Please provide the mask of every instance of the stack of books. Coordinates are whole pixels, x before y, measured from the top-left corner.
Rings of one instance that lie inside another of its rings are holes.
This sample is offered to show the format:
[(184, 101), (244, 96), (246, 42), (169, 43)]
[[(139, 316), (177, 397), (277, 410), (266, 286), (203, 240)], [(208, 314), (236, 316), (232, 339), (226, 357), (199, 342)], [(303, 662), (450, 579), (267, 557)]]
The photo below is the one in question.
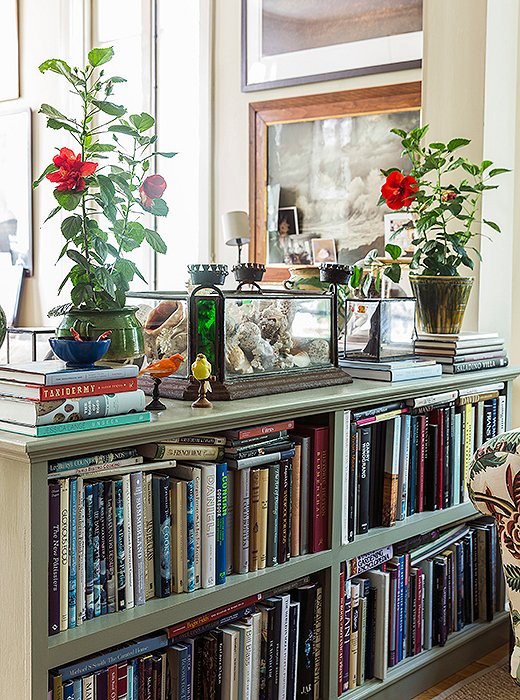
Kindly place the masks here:
[(216, 698), (318, 698), (321, 691), (322, 585), (304, 579), (236, 602), (169, 628), (163, 632), (61, 667), (49, 673), (53, 699), (88, 698)]
[(340, 582), (338, 695), (360, 687), (373, 678), (384, 680), (389, 669), (435, 646), (444, 646), (450, 635), (477, 621), (490, 621), (505, 608), (505, 585), (497, 543), (496, 525), (490, 517), (460, 525), (444, 532), (435, 531), (364, 556), (364, 561), (346, 562), (340, 574)]
[(415, 345), (415, 353), (425, 360), (433, 360), (441, 364), (443, 373), (456, 374), (466, 372), (508, 366), (508, 360), (504, 345), (504, 339), (499, 337), (497, 333), (469, 333), (464, 332), (457, 334), (437, 334), (419, 333)]
[(421, 358), (417, 357), (399, 360), (383, 361), (378, 362), (374, 361), (340, 359), (338, 364), (342, 367), (354, 378), (390, 382), (407, 381), (426, 378), (436, 377), (442, 375), (442, 367), (436, 363), (435, 358)]
[(504, 382), (498, 382), (418, 397), (405, 401), (345, 413), (345, 432), (350, 436), (348, 453), (344, 468), (343, 542), (353, 541), (357, 535), (363, 535), (373, 528), (388, 527), (416, 513), (443, 509), (458, 505), (468, 500), (466, 477), (473, 454), (486, 441), (505, 431), (507, 407)]
[(134, 364), (111, 368), (102, 366), (82, 369), (69, 369), (60, 361), (50, 361), (0, 365), (0, 429), (37, 437), (122, 425), (150, 422), (150, 413), (145, 410), (145, 395), (137, 386), (137, 368)]

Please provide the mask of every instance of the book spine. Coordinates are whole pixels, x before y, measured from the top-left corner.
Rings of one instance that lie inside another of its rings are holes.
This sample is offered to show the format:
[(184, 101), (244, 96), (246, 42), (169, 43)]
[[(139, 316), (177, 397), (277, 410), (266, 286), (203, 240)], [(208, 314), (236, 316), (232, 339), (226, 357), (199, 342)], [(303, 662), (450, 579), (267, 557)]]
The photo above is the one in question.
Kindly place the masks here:
[[(232, 575), (234, 568), (234, 534), (235, 512), (235, 477), (236, 473), (231, 470), (227, 471), (227, 494), (226, 517), (226, 575)], [(195, 530), (196, 536), (195, 545), (196, 549), (195, 554), (195, 584), (196, 588), (200, 588), (200, 504), (199, 506), (199, 525), (195, 524)], [(195, 503), (195, 520), (197, 523), (197, 497)], [(198, 576), (197, 573), (197, 549), (198, 551)]]
[(359, 451), (358, 492), (358, 513), (356, 534), (366, 534), (369, 530), (370, 476), (371, 450), (371, 438), (372, 438), (370, 426), (363, 426), (360, 430)]
[(279, 451), (248, 458), (235, 460), (236, 459), (228, 459), (228, 466), (238, 470), (246, 468), (261, 467), (278, 461), (284, 459), (292, 458), (294, 455), (294, 449), (289, 449), (291, 450)]
[(355, 689), (357, 686), (357, 664), (358, 648), (359, 626), (359, 584), (352, 584), (351, 589), (351, 621), (350, 644), (349, 678), (349, 690)]
[(135, 392), (138, 388), (136, 376), (131, 378), (89, 382), (82, 382), (60, 385), (39, 386), (39, 395), (38, 400), (42, 402), (62, 400), (63, 399), (76, 399), (84, 397), (129, 392)]
[(348, 518), (349, 500), (350, 496), (349, 491), (350, 448), (351, 440), (350, 428), (351, 424), (351, 412), (347, 410), (344, 413), (343, 442), (343, 453), (342, 506), (342, 525), (341, 540), (342, 544), (348, 544)]
[(491, 401), (492, 410), (491, 429), (491, 437), (495, 437), (498, 433), (498, 397), (494, 397)]
[(59, 481), (60, 487), (60, 609), (60, 631), (65, 631), (68, 627), (68, 581), (69, 545), (69, 479), (62, 479)]
[(357, 511), (356, 505), (357, 501), (356, 495), (357, 491), (358, 454), (358, 447), (360, 437), (355, 422), (351, 422), (350, 431), (350, 458), (349, 479), (348, 494), (349, 492), (348, 507), (348, 542), (354, 541), (356, 531)]
[(432, 415), (429, 419), (428, 424), (428, 433), (427, 442), (428, 448), (427, 459), (425, 459), (425, 483), (429, 484), (425, 492), (424, 504), (426, 510), (437, 510), (438, 506), (438, 478), (439, 472), (438, 468), (439, 456), (439, 439), (438, 435), (439, 429), (437, 418)]
[(111, 393), (86, 397), (78, 397), (65, 399), (61, 404), (54, 408), (54, 402), (44, 402), (36, 405), (35, 425), (44, 426), (56, 423), (60, 420), (70, 422), (74, 420), (71, 416), (78, 416), (77, 420), (86, 420), (143, 411), (145, 404), (145, 395), (140, 389), (135, 391), (116, 394)]
[(93, 539), (93, 526), (94, 522), (93, 507), (93, 483), (87, 483), (84, 488), (85, 492), (85, 519), (86, 523), (85, 530), (85, 553), (86, 563), (85, 586), (86, 610), (86, 619), (94, 619), (94, 562)]
[(92, 540), (93, 544), (93, 582), (94, 604), (94, 616), (97, 617), (101, 615), (101, 589), (100, 566), (100, 537), (99, 514), (99, 500), (100, 482), (94, 482), (93, 487), (93, 536)]
[(75, 458), (67, 460), (60, 460), (49, 462), (48, 469), (49, 474), (60, 472), (65, 470), (104, 465), (110, 463), (115, 463), (138, 457), (137, 448), (125, 448), (117, 451), (88, 455), (84, 457)]
[(48, 425), (37, 426), (34, 433), (29, 434), (39, 437), (44, 437), (53, 435), (92, 430), (141, 423), (150, 422), (151, 418), (150, 412), (142, 411), (142, 412), (108, 416), (77, 421), (59, 423)]
[(100, 571), (100, 597), (101, 615), (107, 614), (108, 610), (107, 572), (107, 548), (106, 517), (105, 486), (104, 482), (99, 482), (99, 491), (98, 495), (99, 501), (99, 549)]
[(85, 500), (84, 483), (82, 477), (77, 477), (77, 513), (76, 517), (77, 525), (76, 560), (77, 586), (76, 621), (77, 626), (81, 625), (86, 618), (85, 597), (85, 569), (86, 565), (85, 546)]
[(134, 569), (134, 590), (135, 606), (144, 605), (145, 601), (145, 553), (144, 530), (143, 493), (143, 472), (131, 473), (130, 480), (131, 490), (132, 550)]
[(345, 570), (343, 565), (340, 572), (339, 591), (339, 614), (338, 627), (339, 631), (338, 648), (338, 696), (342, 695), (343, 691), (343, 661), (344, 641), (345, 623), (344, 619), (345, 613)]
[(416, 512), (418, 495), (417, 491), (418, 487), (419, 433), (419, 416), (415, 415), (410, 415), (411, 422), (410, 431), (411, 429), (410, 445), (410, 465), (408, 489), (408, 493), (407, 516), (413, 515)]
[(48, 610), (48, 631), (49, 635), (59, 634), (61, 617), (60, 612), (60, 573), (61, 569), (60, 554), (61, 513), (60, 506), (60, 484), (56, 482), (52, 482), (48, 484), (49, 502), (49, 587)]
[(300, 604), (296, 602), (291, 601), (289, 615), (289, 640), (288, 663), (288, 679), (286, 696), (288, 700), (296, 700), (296, 682), (298, 670), (298, 658), (297, 654), (299, 631)]
[(302, 438), (300, 443), (301, 447), (301, 476), (300, 480), (301, 486), (300, 515), (300, 554), (307, 554), (309, 550), (309, 518), (310, 496), (310, 438)]
[(250, 502), (250, 522), (249, 567), (249, 571), (253, 572), (258, 570), (259, 560), (259, 555), (260, 501), (260, 469), (251, 469)]
[(324, 551), (327, 547), (328, 521), (328, 482), (329, 460), (329, 432), (328, 427), (321, 427), (315, 429), (314, 433), (313, 478), (312, 477), (313, 501), (312, 546), (311, 551), (314, 553)]
[(122, 610), (126, 609), (126, 574), (124, 538), (124, 517), (123, 494), (123, 486), (122, 479), (116, 479), (113, 483), (113, 494), (114, 527), (115, 547), (116, 575), (116, 593), (117, 609)]
[(506, 409), (506, 396), (501, 394), (498, 398), (498, 408), (497, 429), (497, 433), (500, 434), (506, 431), (507, 420)]
[(202, 558), (201, 567), (202, 587), (207, 588), (215, 586), (216, 561), (216, 476), (215, 465), (207, 465), (202, 468), (202, 494), (201, 525), (202, 535), (201, 550)]
[(458, 392), (454, 389), (453, 391), (445, 392), (428, 396), (420, 397), (408, 400), (407, 404), (415, 408), (422, 407), (427, 407), (455, 400), (458, 396)]
[(155, 589), (156, 597), (168, 597), (171, 592), (171, 539), (170, 528), (171, 524), (169, 490), (169, 478), (161, 475), (153, 475), (153, 509), (154, 531), (154, 563), (155, 569), (154, 573)]
[[(151, 455), (153, 459), (160, 460), (168, 460), (172, 459), (183, 460), (212, 460), (219, 459), (222, 455), (222, 448), (218, 446), (196, 445), (191, 446), (170, 444), (171, 443), (160, 443), (155, 446), (155, 454)], [(150, 456), (147, 449), (144, 456)]]
[(297, 697), (300, 700), (313, 700), (314, 694), (314, 647), (315, 613), (316, 585), (311, 585), (298, 588), (291, 593), (292, 597), (300, 604), (300, 628), (299, 633), (298, 656)]
[(291, 503), (291, 523), (290, 552), (291, 556), (295, 557), (300, 555), (300, 508), (301, 486), (301, 445), (295, 445), (295, 455), (292, 461)]
[(279, 520), (278, 516), (279, 510), (280, 469), (280, 464), (275, 464), (269, 468), (268, 515), (267, 542), (267, 566), (272, 567), (278, 565), (278, 532)]
[(186, 558), (187, 554), (186, 541), (184, 534), (186, 527), (186, 498), (185, 483), (171, 478), (168, 496), (170, 503), (170, 542), (171, 568), (170, 572), (171, 576), (171, 592), (176, 593), (181, 593), (184, 589), (184, 581), (186, 570)]
[(235, 473), (235, 550), (234, 554), (235, 568), (235, 572), (241, 574), (249, 572), (249, 551), (250, 529), (250, 470), (243, 470)]
[[(262, 650), (262, 615), (260, 611), (256, 611), (251, 617), (253, 633), (252, 658), (251, 694), (250, 696), (251, 700), (260, 698), (260, 682), (262, 659), (261, 648)], [(294, 684), (295, 682), (295, 675), (294, 677)]]
[(289, 641), (289, 628), (290, 606), (290, 595), (280, 595), (282, 603), (281, 609), (280, 640), (279, 667), (278, 700), (287, 700), (288, 663)]
[(382, 525), (386, 527), (392, 526), (396, 523), (397, 509), (397, 501), (400, 447), (400, 435), (401, 417), (397, 416), (388, 424), (387, 431), (386, 458), (385, 456), (383, 491), (383, 510)]
[(135, 604), (134, 595), (134, 571), (133, 548), (132, 525), (131, 490), (130, 475), (126, 475), (122, 476), (123, 490), (124, 533), (125, 567), (125, 589), (126, 609), (133, 608)]
[(106, 582), (107, 604), (107, 612), (110, 613), (116, 612), (117, 608), (116, 581), (116, 554), (115, 539), (114, 516), (114, 502), (113, 495), (114, 483), (107, 480), (104, 485), (105, 517), (106, 547)]
[(485, 401), (483, 408), (483, 442), (486, 442), (492, 438), (494, 434), (493, 431), (493, 406), (491, 401)]
[(224, 462), (216, 465), (216, 575), (215, 580), (217, 586), (226, 583), (226, 525), (227, 503), (227, 466)]
[(200, 435), (196, 436), (184, 436), (176, 438), (169, 439), (165, 442), (172, 444), (196, 444), (214, 446), (222, 446), (222, 447), (226, 445), (226, 438), (219, 436), (213, 436)]
[(292, 430), (294, 427), (294, 420), (289, 420), (278, 423), (250, 428), (246, 428), (236, 431), (227, 431), (226, 434), (231, 438), (242, 440), (258, 437), (285, 430)]
[(154, 557), (154, 539), (153, 506), (153, 478), (151, 473), (145, 473), (143, 476), (143, 500), (144, 522), (144, 539), (145, 561), (145, 600), (153, 598), (155, 594)]
[(68, 627), (72, 628), (76, 627), (77, 600), (77, 502), (77, 479), (74, 478), (69, 480), (69, 561), (68, 584)]
[(475, 362), (463, 362), (449, 366), (450, 372), (455, 374), (473, 371), (480, 371), (485, 369), (489, 369), (507, 366), (509, 362), (508, 358), (497, 358), (493, 359), (483, 360)]
[(268, 495), (269, 469), (260, 469), (259, 502), (259, 508), (258, 521), (259, 525), (258, 540), (258, 570), (265, 569), (267, 560), (267, 536), (268, 514)]
[(289, 492), (289, 470), (287, 461), (280, 463), (280, 494), (279, 503), (278, 526), (278, 554), (277, 559), (279, 564), (287, 562), (288, 542), (288, 532), (287, 528), (288, 522)]
[[(195, 538), (194, 515), (194, 483), (192, 479), (184, 483), (186, 483), (186, 558), (186, 569), (184, 577), (184, 592), (193, 592), (195, 589)], [(218, 578), (218, 569), (217, 571), (217, 580)]]
[(401, 423), (400, 451), (399, 482), (398, 505), (398, 519), (402, 521), (406, 518), (407, 514), (408, 495), (410, 476), (410, 460), (411, 438), (411, 415), (403, 415)]

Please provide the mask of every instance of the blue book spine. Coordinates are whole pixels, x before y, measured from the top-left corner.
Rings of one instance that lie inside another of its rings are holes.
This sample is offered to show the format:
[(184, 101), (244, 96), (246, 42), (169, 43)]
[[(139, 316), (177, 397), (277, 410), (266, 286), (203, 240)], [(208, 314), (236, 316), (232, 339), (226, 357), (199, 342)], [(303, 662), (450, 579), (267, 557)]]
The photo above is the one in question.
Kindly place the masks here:
[(491, 399), (492, 413), (492, 426), (491, 433), (494, 438), (498, 433), (498, 399), (496, 398)]
[(189, 649), (187, 645), (183, 644), (179, 644), (180, 649), (179, 660), (179, 679), (178, 696), (179, 700), (189, 700), (188, 691), (188, 675), (189, 653)]
[[(133, 683), (134, 667), (132, 663), (127, 664), (127, 691), (126, 700), (134, 700), (134, 687)], [(139, 700), (137, 696), (135, 700)]]
[(187, 654), (186, 655), (186, 696), (187, 700), (190, 700), (192, 697), (192, 665), (194, 661), (192, 654), (194, 646), (189, 644), (186, 647)]
[[(60, 423), (35, 427), (35, 433), (30, 434), (39, 437), (43, 437), (52, 435), (76, 432), (139, 423), (150, 422), (151, 418), (150, 412), (142, 412), (95, 418), (79, 421), (74, 421), (66, 423)], [(12, 432), (18, 432), (14, 428)]]
[(99, 543), (100, 595), (101, 615), (105, 615), (108, 611), (107, 598), (107, 579), (106, 556), (106, 512), (105, 489), (105, 483), (100, 481), (99, 486)]
[(157, 597), (168, 597), (171, 593), (171, 545), (170, 530), (171, 524), (169, 490), (169, 477), (160, 475), (153, 475), (153, 518), (154, 540), (155, 592)]
[(125, 568), (124, 531), (123, 487), (121, 478), (114, 482), (115, 486), (114, 490), (115, 496), (115, 541), (117, 568), (117, 610), (123, 610), (126, 608), (126, 598), (125, 589), (126, 585)]
[(104, 484), (105, 525), (106, 561), (106, 584), (107, 606), (107, 613), (115, 613), (117, 609), (116, 579), (115, 581), (116, 563), (115, 526), (114, 519), (114, 504), (112, 495), (113, 483), (107, 480)]
[(74, 685), (72, 681), (69, 681), (62, 684), (62, 694), (63, 700), (75, 700), (74, 695)]
[(82, 681), (81, 679), (77, 679), (73, 681), (74, 695), (74, 700), (82, 700)]
[(194, 519), (194, 482), (191, 480), (187, 482), (187, 560), (186, 579), (185, 583), (186, 587), (186, 592), (191, 592), (195, 590), (195, 542)]
[(85, 546), (86, 568), (85, 594), (86, 600), (86, 619), (94, 619), (94, 567), (93, 544), (93, 487), (92, 483), (86, 483), (84, 488), (85, 492)]
[(216, 585), (224, 584), (226, 581), (226, 525), (227, 503), (227, 463), (216, 464)]
[(418, 416), (412, 414), (411, 419), (410, 442), (410, 464), (408, 490), (408, 504), (407, 513), (409, 516), (414, 514), (416, 510), (417, 469), (418, 465), (419, 436), (418, 427)]
[(71, 629), (76, 626), (77, 574), (77, 564), (76, 560), (77, 552), (77, 479), (74, 478), (69, 480), (69, 554), (70, 552), (69, 567), (68, 608), (68, 625)]
[(94, 616), (97, 617), (101, 615), (101, 600), (100, 567), (100, 513), (99, 508), (100, 482), (93, 483), (93, 535), (92, 539), (93, 547), (93, 586), (94, 608)]
[(132, 666), (132, 686), (133, 700), (139, 700), (139, 659), (134, 659), (129, 662), (129, 667)]

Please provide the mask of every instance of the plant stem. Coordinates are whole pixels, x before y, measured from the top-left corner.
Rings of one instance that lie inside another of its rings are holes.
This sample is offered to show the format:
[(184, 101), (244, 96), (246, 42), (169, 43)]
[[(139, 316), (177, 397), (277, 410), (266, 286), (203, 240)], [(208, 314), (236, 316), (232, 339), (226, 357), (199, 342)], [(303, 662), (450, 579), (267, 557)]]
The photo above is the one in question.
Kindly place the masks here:
[[(88, 236), (87, 223), (87, 218), (85, 202), (85, 197), (82, 196), (81, 206), (82, 208), (82, 224), (83, 242), (85, 258), (87, 262), (87, 276), (89, 284), (92, 289), (94, 303), (96, 300), (96, 294), (93, 281), (92, 274)], [(83, 115), (82, 130), (80, 139), (81, 151), (81, 160), (85, 161), (85, 142), (88, 134), (87, 125), (88, 108), (87, 91), (88, 91), (87, 82), (88, 78), (85, 71), (85, 92), (82, 96), (83, 106)]]

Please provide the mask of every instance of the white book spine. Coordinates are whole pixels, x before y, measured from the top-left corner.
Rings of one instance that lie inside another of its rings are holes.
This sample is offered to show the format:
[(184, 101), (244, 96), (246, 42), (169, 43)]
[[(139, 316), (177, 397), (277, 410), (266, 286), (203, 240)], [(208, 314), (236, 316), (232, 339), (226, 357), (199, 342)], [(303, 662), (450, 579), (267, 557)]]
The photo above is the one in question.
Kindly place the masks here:
[(410, 444), (411, 422), (411, 416), (407, 414), (403, 414), (401, 424), (400, 450), (401, 450), (400, 458), (399, 475), (398, 508), (398, 520), (405, 520), (407, 513), (408, 487), (409, 480), (410, 458)]
[(250, 469), (237, 471), (236, 478), (239, 483), (239, 490), (240, 500), (234, 505), (237, 510), (237, 514), (236, 521), (238, 525), (238, 531), (237, 536), (238, 540), (238, 561), (234, 563), (238, 574), (247, 573), (249, 570), (250, 509)]
[(77, 545), (76, 550), (77, 592), (76, 623), (77, 627), (82, 624), (86, 617), (85, 596), (85, 568), (86, 564), (85, 555), (85, 520), (84, 497), (83, 478), (78, 476), (77, 481)]
[(507, 420), (506, 411), (506, 402), (507, 400), (505, 395), (500, 395), (498, 398), (498, 408), (497, 425), (498, 435), (506, 431)]
[(251, 615), (253, 635), (252, 638), (252, 665), (251, 688), (251, 700), (258, 700), (260, 693), (260, 678), (261, 656), (262, 630), (262, 616), (261, 612), (256, 612)]
[(279, 667), (279, 685), (278, 700), (287, 700), (288, 663), (289, 633), (289, 619), (290, 599), (290, 595), (282, 595), (280, 598), (282, 602), (281, 623), (280, 644)]
[(143, 500), (144, 522), (145, 550), (145, 599), (147, 600), (154, 597), (155, 593), (154, 566), (154, 551), (153, 528), (153, 476), (149, 473), (143, 474)]
[(415, 398), (408, 401), (407, 400), (407, 404), (415, 407), (419, 407), (432, 405), (436, 404), (443, 403), (455, 400), (459, 395), (457, 390), (452, 390), (454, 391), (445, 392), (427, 396)]
[(82, 678), (83, 685), (82, 692), (83, 700), (95, 700), (95, 684), (94, 675), (92, 674)]
[(201, 513), (201, 578), (202, 588), (207, 588), (215, 586), (216, 564), (216, 469), (214, 464), (209, 464), (201, 467), (202, 472), (201, 477), (202, 496)]
[(483, 442), (484, 420), (484, 401), (479, 401), (476, 405), (476, 412), (474, 432), (475, 441), (474, 444), (474, 450), (478, 449), (482, 446)]
[(143, 476), (142, 472), (131, 473), (132, 518), (132, 544), (134, 571), (134, 595), (135, 605), (144, 605), (145, 601), (145, 548), (144, 525), (143, 498)]
[(234, 541), (234, 511), (235, 493), (234, 488), (235, 472), (232, 470), (227, 470), (227, 493), (226, 516), (226, 575), (232, 575), (233, 571), (234, 555), (233, 551)]
[(343, 456), (343, 469), (342, 492), (342, 544), (348, 544), (348, 520), (349, 498), (349, 482), (350, 460), (350, 438), (351, 412), (347, 410), (344, 414)]
[(122, 476), (123, 494), (124, 539), (125, 565), (125, 587), (126, 609), (134, 608), (134, 589), (133, 580), (134, 576), (133, 567), (132, 525), (131, 494), (130, 475), (126, 475)]
[(65, 631), (68, 627), (68, 598), (69, 576), (69, 479), (60, 479), (60, 578), (60, 631)]
[(194, 494), (194, 575), (195, 589), (201, 588), (201, 564), (202, 560), (201, 553), (201, 474), (200, 469), (194, 469), (193, 470)]
[(226, 700), (238, 700), (239, 656), (239, 632), (235, 630), (223, 628), (223, 663), (222, 686), (222, 697)]
[(456, 412), (454, 415), (454, 436), (453, 453), (454, 457), (453, 462), (453, 470), (451, 486), (452, 486), (452, 501), (453, 505), (458, 505), (460, 502), (460, 490), (461, 470), (462, 440), (462, 413)]

